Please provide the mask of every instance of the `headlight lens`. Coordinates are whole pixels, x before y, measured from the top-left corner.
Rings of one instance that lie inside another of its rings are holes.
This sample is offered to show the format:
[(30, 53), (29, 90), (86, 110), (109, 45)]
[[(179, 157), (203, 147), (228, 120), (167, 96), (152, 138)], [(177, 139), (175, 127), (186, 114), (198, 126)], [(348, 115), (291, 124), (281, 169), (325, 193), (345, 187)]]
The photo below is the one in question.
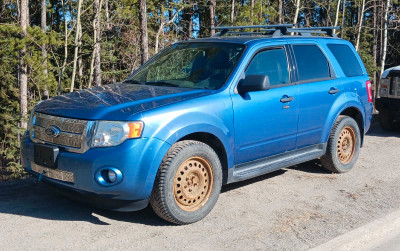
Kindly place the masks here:
[(139, 138), (141, 135), (143, 127), (143, 122), (129, 122), (107, 121), (98, 121), (96, 127), (94, 135), (92, 139), (92, 147), (107, 147), (119, 145), (129, 138)]
[(34, 123), (36, 119), (34, 108), (31, 112), (30, 117), (28, 124), (28, 126), (27, 131), (31, 132), (32, 126)]

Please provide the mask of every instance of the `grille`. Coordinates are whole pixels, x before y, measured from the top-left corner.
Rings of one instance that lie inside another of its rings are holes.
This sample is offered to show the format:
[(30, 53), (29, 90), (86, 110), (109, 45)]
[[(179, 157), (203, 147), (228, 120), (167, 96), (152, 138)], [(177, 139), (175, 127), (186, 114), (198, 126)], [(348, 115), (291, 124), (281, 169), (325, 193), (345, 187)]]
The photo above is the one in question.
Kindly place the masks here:
[[(86, 130), (88, 125), (88, 121), (75, 119), (65, 118), (48, 115), (39, 113), (35, 113), (32, 122), (32, 140), (38, 142), (38, 141), (48, 143), (54, 144), (67, 147), (74, 148), (78, 151), (84, 150), (86, 142)], [(55, 127), (59, 129), (59, 134), (55, 137), (50, 134), (46, 133), (46, 129), (51, 127)]]

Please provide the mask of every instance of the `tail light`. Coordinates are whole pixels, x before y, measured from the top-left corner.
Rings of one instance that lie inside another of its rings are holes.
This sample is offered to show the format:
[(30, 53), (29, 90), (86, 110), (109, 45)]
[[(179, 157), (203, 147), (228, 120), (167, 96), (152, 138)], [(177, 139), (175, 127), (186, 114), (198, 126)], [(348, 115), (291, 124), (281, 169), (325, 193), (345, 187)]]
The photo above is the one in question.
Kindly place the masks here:
[(372, 101), (372, 89), (371, 82), (369, 79), (367, 82), (366, 80), (366, 85), (368, 97), (368, 102), (371, 103)]

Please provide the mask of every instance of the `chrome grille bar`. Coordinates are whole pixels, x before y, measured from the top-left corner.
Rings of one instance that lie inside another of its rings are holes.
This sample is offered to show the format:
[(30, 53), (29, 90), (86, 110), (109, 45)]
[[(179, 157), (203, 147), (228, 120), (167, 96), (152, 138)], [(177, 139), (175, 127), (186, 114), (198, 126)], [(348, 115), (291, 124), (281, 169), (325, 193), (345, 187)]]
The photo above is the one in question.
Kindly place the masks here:
[[(59, 117), (35, 112), (32, 121), (31, 130), (31, 137), (32, 141), (42, 143), (48, 143), (60, 146), (65, 147), (67, 151), (83, 153), (89, 148), (88, 135), (91, 131), (90, 129), (92, 128), (93, 122), (84, 120), (75, 119)], [(53, 136), (46, 133), (46, 129), (51, 127), (57, 127), (60, 131), (57, 136)]]

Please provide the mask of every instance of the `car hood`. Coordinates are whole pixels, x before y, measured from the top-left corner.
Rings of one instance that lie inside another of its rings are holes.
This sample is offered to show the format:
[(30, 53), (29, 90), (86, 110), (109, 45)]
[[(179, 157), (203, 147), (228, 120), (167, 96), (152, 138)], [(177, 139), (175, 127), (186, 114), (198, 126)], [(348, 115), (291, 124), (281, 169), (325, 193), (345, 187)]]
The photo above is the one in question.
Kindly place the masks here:
[(35, 112), (43, 113), (58, 116), (72, 118), (92, 120), (128, 120), (134, 114), (139, 113), (162, 106), (190, 99), (207, 95), (216, 92), (211, 90), (198, 90), (183, 88), (155, 86), (140, 85), (124, 83), (116, 83), (92, 88), (55, 97), (40, 103), (35, 107)]

